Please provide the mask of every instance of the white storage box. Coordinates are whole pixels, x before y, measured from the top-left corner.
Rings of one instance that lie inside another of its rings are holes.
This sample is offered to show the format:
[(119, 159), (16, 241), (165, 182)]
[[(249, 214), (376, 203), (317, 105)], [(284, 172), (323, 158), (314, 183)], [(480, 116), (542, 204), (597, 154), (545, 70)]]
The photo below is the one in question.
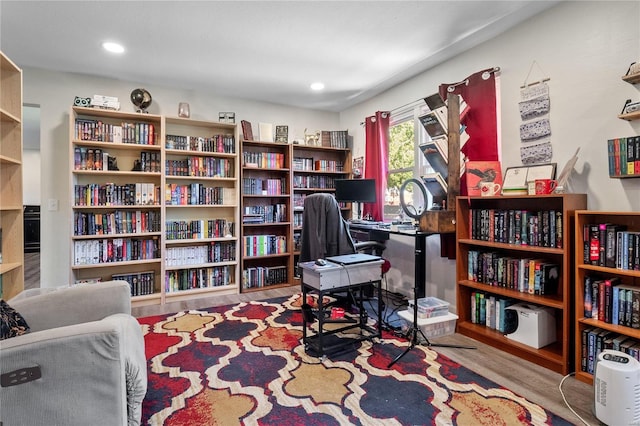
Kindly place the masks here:
[[(418, 326), (427, 338), (434, 338), (453, 334), (455, 333), (456, 323), (458, 316), (455, 314), (447, 312), (445, 315), (422, 319), (418, 318)], [(399, 311), (397, 315), (411, 323), (413, 322), (413, 313), (409, 313), (408, 310)]]
[(511, 310), (515, 312), (517, 316), (518, 325), (516, 331), (511, 334), (507, 334), (506, 337), (537, 349), (541, 348), (556, 341), (556, 326), (553, 308), (545, 307), (523, 303), (519, 303), (506, 308), (506, 310)]
[[(448, 313), (450, 304), (447, 302), (434, 297), (427, 297), (418, 299), (418, 318), (422, 319), (446, 315)], [(414, 301), (409, 299), (408, 306), (408, 311), (413, 317), (413, 309)]]

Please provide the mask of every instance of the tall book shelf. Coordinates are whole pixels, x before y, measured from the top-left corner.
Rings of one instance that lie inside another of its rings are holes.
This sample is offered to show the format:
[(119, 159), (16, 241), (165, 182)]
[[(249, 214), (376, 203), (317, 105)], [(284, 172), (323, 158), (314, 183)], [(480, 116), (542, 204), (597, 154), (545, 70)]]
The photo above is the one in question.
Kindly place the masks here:
[(242, 140), (241, 212), (242, 222), (241, 227), (242, 249), (242, 281), (241, 292), (248, 292), (291, 285), (293, 277), (292, 240), (291, 171), (291, 145), (283, 143)]
[[(293, 145), (293, 161), (292, 165), (293, 191), (293, 229), (294, 265), (297, 265), (300, 252), (300, 244), (302, 228), (304, 200), (309, 194), (318, 193), (335, 193), (335, 179), (349, 179), (352, 175), (352, 159), (351, 152), (346, 143), (346, 130), (338, 133), (341, 137), (333, 144), (330, 135), (334, 132), (322, 132), (323, 146), (303, 145)], [(350, 219), (352, 210), (351, 203), (341, 203), (342, 214), (345, 219)], [(296, 275), (296, 279), (300, 278)]]
[(607, 349), (614, 349), (629, 353), (631, 347), (635, 351), (640, 341), (640, 314), (638, 310), (638, 300), (640, 300), (640, 212), (621, 212), (577, 210), (576, 214), (575, 227), (575, 257), (576, 261), (574, 286), (575, 292), (575, 357), (576, 379), (592, 385), (595, 360), (600, 350)]
[(0, 297), (6, 300), (12, 298), (24, 289), (24, 253), (22, 165), (22, 134), (23, 130), (22, 113), (22, 71), (6, 56), (0, 51), (0, 209)]
[[(640, 137), (639, 135), (625, 137), (615, 138), (607, 140), (607, 144), (609, 163), (609, 174), (610, 178), (636, 178), (640, 177)], [(629, 122), (640, 120), (640, 108), (634, 111), (618, 113), (618, 118)], [(640, 72), (630, 73), (622, 77), (622, 80), (634, 86), (640, 84)]]
[(124, 279), (130, 283), (133, 305), (157, 304), (200, 297), (212, 294), (235, 294), (238, 289), (238, 244), (235, 226), (238, 222), (238, 191), (237, 126), (229, 124), (72, 106), (70, 117), (70, 181), (72, 222), (71, 237), (71, 283)]
[[(458, 333), (465, 335), (562, 374), (573, 371), (573, 337), (572, 333), (573, 315), (573, 255), (574, 211), (586, 208), (587, 198), (585, 194), (555, 194), (538, 196), (456, 197), (456, 229), (457, 251), (456, 265)], [(550, 309), (555, 319), (556, 342), (537, 349), (507, 337), (500, 330), (500, 323), (491, 323), (491, 316), (508, 304), (521, 302)], [(541, 271), (544, 264), (555, 266), (557, 273), (557, 280), (542, 281), (542, 287), (518, 273), (532, 265), (533, 270), (540, 265)]]
[(237, 126), (232, 124), (166, 117), (164, 123), (164, 190), (165, 194), (164, 209), (165, 226), (163, 231), (165, 298), (167, 302), (215, 294), (237, 294), (239, 287), (239, 196), (238, 192), (239, 171), (237, 143), (238, 139)]

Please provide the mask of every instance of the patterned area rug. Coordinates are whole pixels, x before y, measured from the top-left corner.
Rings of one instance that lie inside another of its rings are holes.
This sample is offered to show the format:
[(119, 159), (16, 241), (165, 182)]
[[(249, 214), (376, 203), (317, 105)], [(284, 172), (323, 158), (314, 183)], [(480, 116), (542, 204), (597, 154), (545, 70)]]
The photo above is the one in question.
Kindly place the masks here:
[(143, 405), (143, 424), (158, 425), (413, 425), (431, 424), (444, 425), (559, 425), (572, 424), (519, 396), (480, 376), (426, 347), (417, 346), (389, 369), (388, 364), (407, 347), (408, 341), (386, 334), (375, 342), (363, 341), (353, 350), (321, 359), (307, 355), (302, 344), (302, 317), (299, 297), (295, 296), (139, 319), (145, 335), (149, 382), (147, 395)]

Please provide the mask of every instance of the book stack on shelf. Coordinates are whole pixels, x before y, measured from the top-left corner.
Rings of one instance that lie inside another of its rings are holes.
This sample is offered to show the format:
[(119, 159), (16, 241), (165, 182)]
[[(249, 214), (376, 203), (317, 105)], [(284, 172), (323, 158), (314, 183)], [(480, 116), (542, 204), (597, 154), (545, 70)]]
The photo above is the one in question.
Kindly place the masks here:
[(640, 176), (640, 136), (631, 136), (612, 139), (607, 140), (609, 164), (608, 162), (609, 177), (619, 177)]
[(576, 212), (576, 257), (577, 261), (575, 282), (576, 304), (576, 378), (589, 384), (593, 381), (594, 365), (599, 353), (605, 349), (614, 349), (626, 353), (640, 360), (640, 267), (640, 214), (636, 212), (608, 212), (580, 210)]
[(480, 291), (475, 291), (471, 293), (471, 312), (470, 319), (473, 324), (483, 325), (493, 330), (503, 333), (507, 330), (506, 326), (507, 322), (505, 309), (518, 302), (515, 300), (490, 294)]
[(473, 208), (469, 210), (470, 231), (472, 239), (509, 244), (557, 248), (562, 248), (563, 242), (563, 210), (539, 210), (511, 209)]
[(348, 130), (339, 130), (337, 131), (321, 131), (321, 146), (323, 147), (345, 149), (349, 148), (348, 137)]

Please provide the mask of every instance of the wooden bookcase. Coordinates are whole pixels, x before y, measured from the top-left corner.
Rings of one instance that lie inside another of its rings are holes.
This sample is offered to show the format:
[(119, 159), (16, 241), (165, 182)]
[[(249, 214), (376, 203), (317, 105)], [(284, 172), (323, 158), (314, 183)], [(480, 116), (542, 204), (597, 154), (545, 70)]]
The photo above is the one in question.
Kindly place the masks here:
[[(161, 161), (162, 155), (162, 117), (157, 115), (128, 113), (92, 108), (72, 107), (70, 111), (69, 132), (71, 142), (69, 166), (70, 174), (71, 234), (71, 270), (70, 283), (104, 281), (125, 275), (132, 286), (132, 303), (137, 304), (158, 304), (162, 302), (163, 287), (162, 270), (162, 208), (160, 196), (162, 185)], [(153, 169), (144, 169), (148, 162), (136, 170), (135, 164), (144, 157), (151, 156), (155, 159)], [(154, 192), (150, 201), (150, 189)]]
[(0, 297), (6, 300), (12, 298), (24, 289), (24, 236), (23, 225), (22, 136), (23, 131), (22, 110), (22, 70), (0, 51)]
[(576, 351), (575, 355), (576, 379), (589, 384), (593, 384), (593, 375), (587, 371), (583, 371), (582, 366), (583, 357), (588, 360), (588, 350), (583, 333), (587, 333), (590, 329), (597, 328), (606, 332), (611, 332), (610, 339), (614, 336), (630, 337), (640, 342), (640, 330), (625, 326), (599, 320), (595, 318), (589, 318), (585, 316), (585, 278), (590, 277), (594, 281), (614, 278), (619, 279), (621, 284), (633, 286), (640, 290), (640, 270), (623, 269), (614, 267), (599, 266), (598, 262), (594, 265), (586, 262), (585, 254), (589, 257), (589, 252), (585, 252), (584, 226), (589, 225), (611, 224), (625, 226), (627, 231), (640, 232), (640, 212), (617, 212), (578, 210), (576, 214), (575, 227), (575, 257), (576, 261), (574, 286), (575, 292), (575, 345)]
[(290, 144), (242, 140), (241, 210), (241, 218), (242, 282), (241, 291), (245, 292), (288, 286), (293, 282), (293, 256), (291, 188), (291, 161), (292, 149)]
[[(456, 197), (456, 238), (457, 242), (456, 259), (457, 307), (458, 320), (457, 332), (488, 344), (554, 371), (564, 374), (572, 371), (573, 345), (572, 325), (573, 321), (573, 253), (574, 211), (586, 208), (587, 198), (585, 194), (556, 194), (540, 196)], [(517, 303), (523, 302), (553, 309), (555, 317), (557, 341), (539, 349), (518, 342), (506, 337), (499, 331), (483, 324), (474, 323), (471, 310), (472, 305), (471, 298), (473, 292), (481, 292), (490, 297), (510, 299)], [(559, 265), (559, 279), (556, 293), (547, 295), (531, 294), (512, 289), (506, 284), (494, 285), (470, 279), (469, 251), (488, 252), (495, 252), (499, 258), (514, 259), (534, 259)], [(474, 230), (472, 226), (472, 211), (484, 211), (490, 219), (485, 224), (484, 229), (509, 229), (502, 226), (497, 228), (492, 225), (487, 226), (499, 211), (525, 211), (534, 217), (539, 212), (552, 211), (561, 213), (561, 218), (556, 225), (562, 226), (562, 231), (556, 237), (560, 237), (562, 246), (553, 248), (537, 245), (525, 245), (506, 242), (497, 242), (493, 240), (474, 239)]]
[[(300, 241), (302, 226), (304, 200), (307, 195), (320, 192), (325, 193), (335, 193), (335, 179), (349, 179), (352, 175), (352, 161), (351, 150), (343, 143), (341, 147), (302, 145), (293, 145), (293, 161), (292, 165), (293, 173), (293, 225), (294, 265), (297, 265), (300, 252)], [(352, 203), (342, 203), (341, 208), (343, 217), (347, 220), (351, 218), (352, 210)], [(300, 279), (297, 274), (294, 279)]]
[[(235, 294), (239, 291), (239, 198), (238, 184), (240, 176), (237, 143), (238, 139), (237, 126), (232, 124), (166, 117), (164, 121), (164, 186), (165, 190), (163, 244), (164, 261), (163, 272), (165, 286), (164, 299), (169, 302), (203, 296)], [(179, 200), (180, 188), (191, 189), (192, 200)], [(194, 285), (193, 279), (202, 283)], [(195, 258), (188, 253), (196, 253)]]
[[(201, 297), (205, 295), (238, 293), (238, 267), (238, 186), (237, 125), (91, 108), (71, 107), (69, 130), (71, 144), (70, 154), (71, 232), (71, 282), (102, 281), (118, 278), (127, 280), (132, 286), (132, 301), (134, 305), (156, 304)], [(218, 224), (218, 235), (207, 232)]]
[[(630, 161), (637, 166), (640, 162), (638, 157), (637, 145), (640, 135), (633, 138), (629, 137), (612, 139), (608, 141), (609, 167), (610, 178), (622, 179), (627, 178), (636, 178), (640, 177), (640, 171), (634, 166), (634, 173), (629, 173), (630, 170), (627, 165), (627, 173), (616, 173), (620, 167), (618, 167), (620, 160), (629, 159), (629, 154), (633, 154), (634, 161)], [(617, 118), (627, 121), (633, 121), (640, 120), (640, 111), (619, 114)], [(640, 73), (636, 73), (623, 76), (621, 80), (633, 85), (640, 83)], [(635, 144), (631, 147), (630, 143)], [(625, 169), (623, 165), (623, 172)]]

